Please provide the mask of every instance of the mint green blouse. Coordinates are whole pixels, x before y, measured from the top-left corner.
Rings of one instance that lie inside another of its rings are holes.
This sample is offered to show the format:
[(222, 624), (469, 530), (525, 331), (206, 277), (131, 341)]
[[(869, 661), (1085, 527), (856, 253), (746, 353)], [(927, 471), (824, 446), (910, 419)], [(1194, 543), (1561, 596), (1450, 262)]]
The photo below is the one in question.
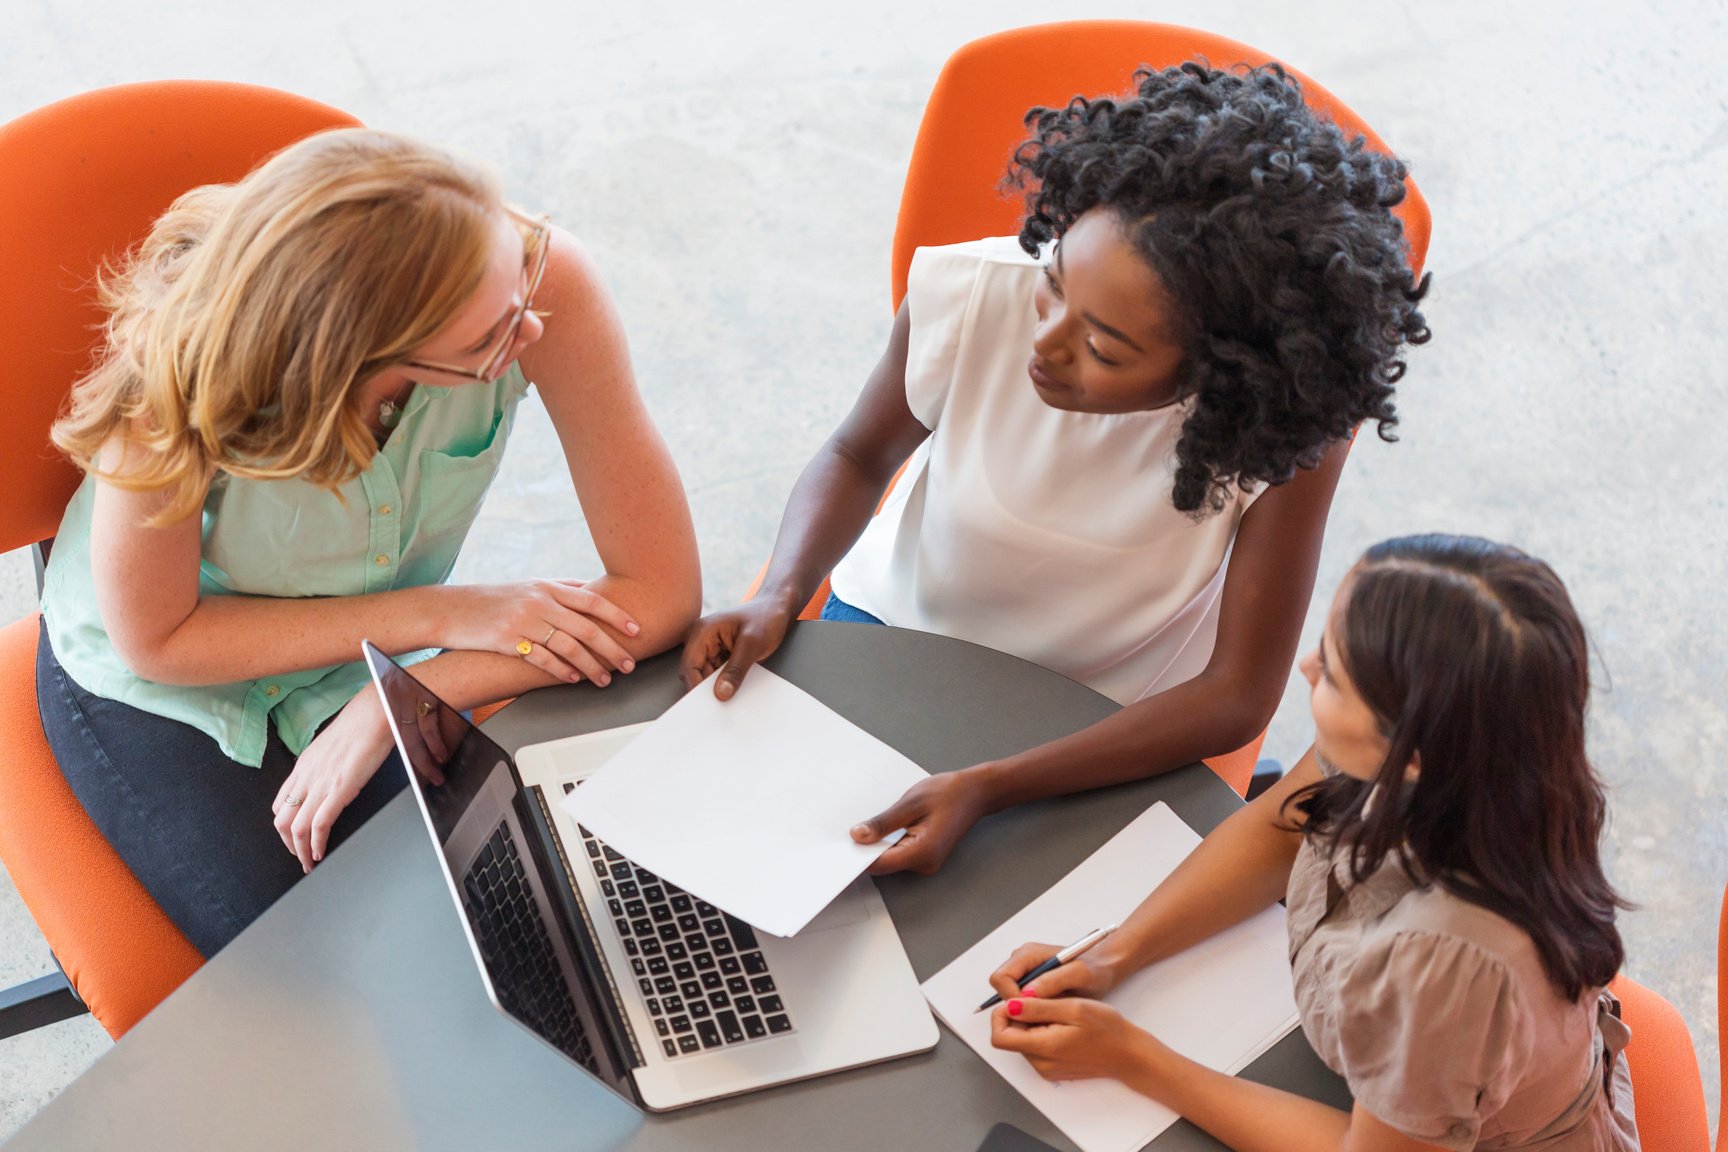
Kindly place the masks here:
[[(448, 388), (418, 386), (369, 470), (332, 492), (300, 480), (259, 481), (219, 473), (212, 483), (202, 512), (200, 596), (344, 597), (445, 582), (498, 467), (518, 403), (529, 385), (517, 366), (495, 381)], [(261, 763), (271, 721), (290, 751), (300, 755), (322, 725), (370, 682), (364, 663), (356, 662), (234, 683), (187, 687), (154, 683), (133, 673), (115, 651), (98, 612), (90, 559), (90, 528), (96, 480), (87, 475), (66, 509), (47, 566), (42, 602), (50, 643), (63, 669), (88, 692), (197, 727), (215, 739), (226, 756), (254, 768)], [(435, 654), (428, 649), (402, 658), (406, 664)], [(235, 643), (270, 644), (261, 634)]]

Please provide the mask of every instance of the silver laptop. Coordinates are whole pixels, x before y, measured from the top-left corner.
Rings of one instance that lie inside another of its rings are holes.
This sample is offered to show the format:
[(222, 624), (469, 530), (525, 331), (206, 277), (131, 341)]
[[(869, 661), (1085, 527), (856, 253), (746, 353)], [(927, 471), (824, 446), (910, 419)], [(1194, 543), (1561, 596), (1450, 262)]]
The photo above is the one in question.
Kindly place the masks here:
[(608, 1088), (647, 1110), (662, 1111), (931, 1049), (939, 1035), (891, 919), (871, 880), (862, 877), (794, 939), (769, 936), (642, 869), (573, 823), (555, 801), (599, 765), (593, 754), (557, 755), (563, 742), (522, 751), (533, 764), (526, 782), (508, 753), (369, 642), (365, 654), (484, 983), (494, 1005)]

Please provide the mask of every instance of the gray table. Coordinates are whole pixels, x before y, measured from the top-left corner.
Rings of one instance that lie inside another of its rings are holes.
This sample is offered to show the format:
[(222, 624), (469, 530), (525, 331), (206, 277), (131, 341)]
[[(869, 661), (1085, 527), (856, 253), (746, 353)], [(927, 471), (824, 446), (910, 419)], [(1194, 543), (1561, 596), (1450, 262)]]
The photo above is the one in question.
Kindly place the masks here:
[[(745, 1149), (900, 1149), (971, 1152), (994, 1123), (1004, 1119), (1066, 1150), (1072, 1145), (961, 1043), (947, 1033), (932, 1053), (659, 1116), (640, 1117), (488, 1006), (413, 800), (399, 797), (37, 1115), (7, 1146), (11, 1150), (92, 1148), (407, 1149), (577, 1148), (645, 1152)], [(1114, 711), (1114, 703), (1053, 673), (984, 648), (916, 632), (864, 625), (801, 624), (769, 666), (932, 771), (952, 770), (1074, 731)], [(1153, 780), (1025, 807), (981, 822), (935, 878), (889, 877), (879, 883), (918, 975), (925, 979), (1041, 892), (1152, 803), (1164, 799), (1197, 831), (1207, 832), (1240, 803), (1214, 775), (1199, 765)], [(673, 660), (661, 656), (604, 691), (578, 686), (528, 694), (489, 722), (486, 730), (507, 747), (654, 718), (680, 695)], [(1348, 1107), (1344, 1086), (1318, 1062), (1297, 1032), (1258, 1060), (1244, 1075)], [(1219, 1148), (1211, 1139), (1183, 1122), (1155, 1142), (1156, 1152)]]

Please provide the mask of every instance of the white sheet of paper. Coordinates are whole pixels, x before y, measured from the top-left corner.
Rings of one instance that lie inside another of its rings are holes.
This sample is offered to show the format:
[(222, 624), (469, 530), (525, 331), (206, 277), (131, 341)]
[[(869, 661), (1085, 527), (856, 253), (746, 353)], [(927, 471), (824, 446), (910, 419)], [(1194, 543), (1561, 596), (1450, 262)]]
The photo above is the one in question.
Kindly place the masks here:
[[(1021, 944), (1036, 940), (1064, 947), (1096, 928), (1125, 921), (1137, 904), (1191, 852), (1201, 839), (1162, 801), (1141, 815), (1061, 881), (922, 985), (927, 999), (941, 1020), (1086, 1152), (1132, 1152), (1145, 1146), (1178, 1118), (1175, 1112), (1110, 1079), (1053, 1084), (1042, 1079), (1020, 1055), (991, 1046), (990, 1013), (973, 1011), (991, 992), (987, 977)], [(1244, 1068), (1298, 1023), (1289, 967), (1285, 909), (1276, 905), (1224, 933), (1128, 978), (1106, 1000), (1178, 1052), (1209, 1067), (1232, 1074)]]
[(695, 687), (560, 803), (577, 821), (636, 863), (765, 932), (793, 937), (885, 850), (890, 841), (862, 847), (850, 840), (850, 827), (886, 808), (927, 774), (919, 766), (766, 668), (753, 668), (731, 701), (716, 700), (711, 679)]

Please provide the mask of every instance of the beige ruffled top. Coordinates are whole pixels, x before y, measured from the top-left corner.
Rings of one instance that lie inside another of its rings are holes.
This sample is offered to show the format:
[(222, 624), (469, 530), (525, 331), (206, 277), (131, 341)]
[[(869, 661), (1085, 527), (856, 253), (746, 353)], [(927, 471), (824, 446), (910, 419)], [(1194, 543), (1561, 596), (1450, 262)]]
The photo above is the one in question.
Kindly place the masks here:
[(1328, 855), (1325, 843), (1309, 839), (1298, 854), (1289, 883), (1287, 905), (1295, 992), (1305, 1036), (1323, 1061), (1346, 1080), (1356, 1100), (1379, 1119), (1415, 1139), (1456, 1150), (1540, 1149), (1544, 1152), (1636, 1152), (1638, 1145), (1627, 1062), (1619, 1056), (1630, 1035), (1612, 995), (1594, 988), (1570, 1002), (1548, 980), (1530, 936), (1518, 926), (1437, 886), (1417, 887), (1392, 859), (1358, 885), (1350, 886), (1347, 860)]

